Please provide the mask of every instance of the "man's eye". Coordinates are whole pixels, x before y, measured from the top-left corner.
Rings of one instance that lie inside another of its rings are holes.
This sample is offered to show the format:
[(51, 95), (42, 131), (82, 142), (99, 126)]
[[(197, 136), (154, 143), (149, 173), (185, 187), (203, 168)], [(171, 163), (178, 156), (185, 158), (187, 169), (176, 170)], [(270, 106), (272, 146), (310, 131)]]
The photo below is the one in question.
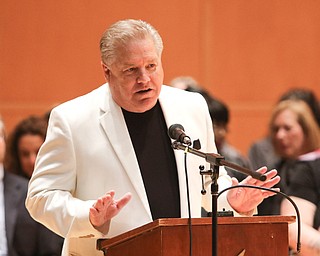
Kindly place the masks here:
[(129, 68), (124, 71), (126, 73), (133, 73), (135, 70), (135, 68)]
[(147, 67), (148, 70), (152, 70), (156, 69), (156, 64), (149, 64)]

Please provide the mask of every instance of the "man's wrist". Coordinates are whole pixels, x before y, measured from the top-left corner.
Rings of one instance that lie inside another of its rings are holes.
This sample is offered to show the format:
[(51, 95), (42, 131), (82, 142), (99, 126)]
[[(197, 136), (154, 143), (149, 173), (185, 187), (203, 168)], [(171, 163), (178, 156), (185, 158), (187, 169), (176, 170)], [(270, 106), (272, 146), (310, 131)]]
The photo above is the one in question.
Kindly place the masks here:
[(253, 216), (255, 212), (255, 209), (252, 209), (252, 210), (245, 212), (238, 212), (239, 215), (244, 216)]

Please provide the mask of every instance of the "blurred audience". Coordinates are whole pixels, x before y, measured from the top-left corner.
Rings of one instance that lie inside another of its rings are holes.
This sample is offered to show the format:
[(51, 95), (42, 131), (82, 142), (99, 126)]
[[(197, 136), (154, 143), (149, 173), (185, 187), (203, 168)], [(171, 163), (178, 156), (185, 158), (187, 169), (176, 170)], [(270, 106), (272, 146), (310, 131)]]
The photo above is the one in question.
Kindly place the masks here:
[[(311, 110), (305, 102), (300, 100), (285, 100), (280, 102), (275, 107), (272, 113), (270, 121), (270, 136), (275, 152), (279, 156), (279, 160), (275, 165), (281, 178), (280, 186), (282, 192), (286, 193), (288, 186), (290, 186), (290, 178), (295, 168), (296, 162), (313, 154), (320, 148), (319, 135), (319, 127)], [(259, 215), (280, 214), (280, 203), (283, 198), (278, 195), (272, 198), (268, 198), (258, 206), (258, 211)]]
[(12, 173), (5, 169), (3, 164), (6, 150), (5, 133), (4, 124), (0, 116), (0, 237), (0, 255), (15, 256), (56, 256), (61, 255), (61, 252), (63, 239), (53, 233), (45, 227), (32, 219), (25, 207), (25, 202), (28, 184), (28, 179), (25, 178)]
[(170, 82), (170, 86), (184, 90), (197, 92), (202, 91), (201, 85), (200, 87), (198, 83), (194, 78), (193, 78), (189, 76), (180, 76), (175, 78)]
[[(250, 147), (248, 153), (248, 157), (253, 169), (257, 169), (262, 166), (266, 166), (270, 169), (274, 168), (276, 164), (279, 160), (279, 156), (275, 152), (270, 137), (266, 135), (266, 137), (253, 143)], [(279, 98), (278, 102), (285, 100), (301, 100), (307, 103), (311, 110), (320, 128), (320, 108), (319, 101), (313, 91), (308, 89), (302, 88), (294, 88), (289, 90), (285, 93)]]
[(205, 99), (207, 102), (211, 100), (212, 96), (204, 89), (202, 87), (195, 79), (189, 76), (180, 76), (175, 78), (170, 82), (170, 86), (184, 90), (192, 92), (196, 92), (201, 94)]
[[(226, 160), (233, 163), (246, 168), (251, 168), (251, 166), (248, 159), (239, 152), (234, 146), (230, 145), (227, 140), (229, 120), (230, 119), (229, 108), (225, 103), (218, 99), (212, 96), (204, 89), (200, 86), (196, 80), (191, 77), (187, 76), (181, 76), (172, 80), (170, 83), (171, 86), (185, 90), (200, 93), (204, 97), (208, 105), (209, 111), (213, 124), (214, 133), (215, 137), (215, 142), (217, 147), (218, 153), (225, 157)], [(244, 179), (246, 175), (227, 167), (225, 167), (228, 173), (232, 177), (236, 177), (240, 181)]]
[(29, 179), (32, 175), (37, 154), (40, 147), (43, 143), (45, 139), (46, 135), (47, 127), (47, 121), (44, 117), (36, 116), (32, 115), (24, 119), (18, 123), (10, 135), (8, 139), (8, 144), (6, 157), (5, 162), (6, 168), (12, 172), (21, 176), (25, 177)]
[[(282, 158), (280, 173), (282, 179), (281, 184), (282, 190), (294, 200), (298, 207), (301, 217), (302, 236), (301, 237), (302, 249), (300, 255), (320, 255), (320, 232), (318, 231), (320, 224), (320, 209), (317, 209), (320, 204), (320, 132), (318, 124), (310, 108), (302, 101), (283, 101), (275, 110), (273, 115), (272, 124), (273, 143), (276, 151)], [(280, 213), (284, 215), (296, 215), (293, 207), (288, 200), (282, 200)], [(290, 246), (294, 249), (297, 242), (297, 223), (289, 225), (289, 230)]]
[[(237, 165), (251, 169), (249, 161), (233, 146), (229, 144), (227, 140), (229, 119), (229, 110), (226, 104), (219, 100), (211, 96), (211, 99), (207, 100), (210, 115), (213, 122), (213, 126), (215, 138), (215, 142), (217, 147), (218, 153), (224, 156), (227, 161), (237, 164)], [(230, 168), (226, 167), (228, 174), (232, 177), (236, 177), (240, 181), (244, 179), (247, 176)]]

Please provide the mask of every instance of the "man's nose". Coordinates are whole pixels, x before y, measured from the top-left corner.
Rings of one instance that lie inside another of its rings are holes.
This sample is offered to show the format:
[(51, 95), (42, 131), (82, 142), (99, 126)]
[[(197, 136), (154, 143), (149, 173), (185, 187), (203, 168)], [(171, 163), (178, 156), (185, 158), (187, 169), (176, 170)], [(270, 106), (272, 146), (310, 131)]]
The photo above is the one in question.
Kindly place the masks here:
[(140, 69), (139, 72), (137, 79), (137, 82), (140, 83), (145, 83), (150, 81), (149, 73), (148, 73), (146, 69)]

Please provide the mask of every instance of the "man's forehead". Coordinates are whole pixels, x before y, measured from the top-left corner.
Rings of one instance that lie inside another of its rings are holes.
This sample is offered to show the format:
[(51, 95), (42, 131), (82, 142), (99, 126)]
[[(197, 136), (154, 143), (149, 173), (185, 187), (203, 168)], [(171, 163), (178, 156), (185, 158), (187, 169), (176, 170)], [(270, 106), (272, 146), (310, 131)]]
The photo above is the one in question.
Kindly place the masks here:
[(156, 53), (152, 54), (153, 53), (147, 53), (149, 54), (141, 55), (134, 55), (122, 56), (118, 58), (116, 58), (114, 64), (118, 67), (127, 67), (144, 65), (152, 63), (156, 63), (156, 64), (160, 61), (158, 55), (157, 57)]

